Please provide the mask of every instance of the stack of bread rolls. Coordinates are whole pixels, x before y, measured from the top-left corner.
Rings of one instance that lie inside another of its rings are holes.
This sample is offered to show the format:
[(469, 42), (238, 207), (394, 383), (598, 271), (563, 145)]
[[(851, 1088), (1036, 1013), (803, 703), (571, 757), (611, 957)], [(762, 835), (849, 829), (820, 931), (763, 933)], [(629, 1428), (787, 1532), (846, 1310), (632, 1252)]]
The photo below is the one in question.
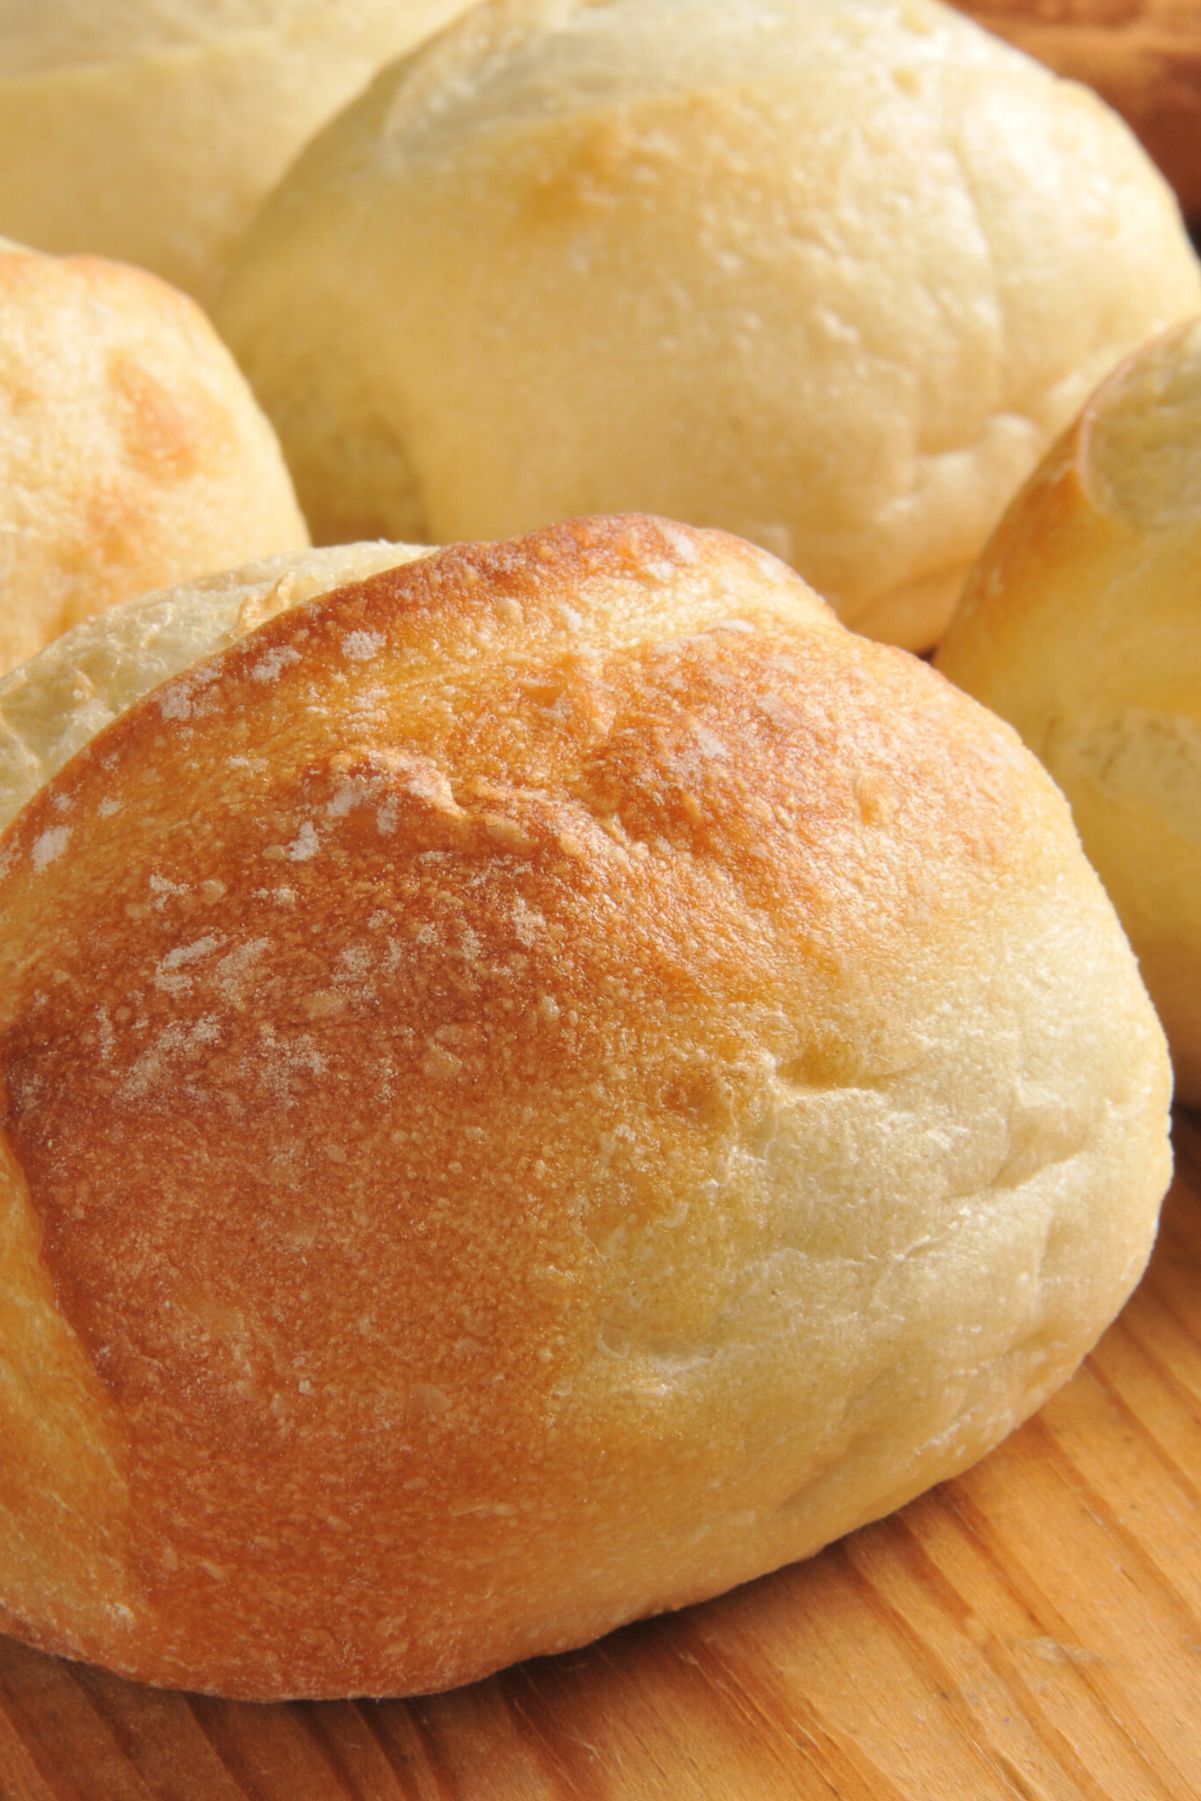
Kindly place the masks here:
[(567, 514), (645, 508), (737, 531), (788, 559), (858, 629), (920, 650), (943, 631), (963, 579), (1008, 499), (1114, 361), (1157, 329), (1201, 309), (1197, 266), (1172, 196), (1121, 122), (1085, 90), (1066, 84), (933, 0), (659, 0), (501, 0), (475, 10), (417, 55), (394, 64), (306, 149), (252, 226), (217, 301), (216, 316), (278, 430), (317, 541), (381, 535), (424, 541), (504, 535)]
[[(1056, 787), (1014, 729), (900, 647), (929, 648), (1004, 506), (1118, 358), (1201, 308), (1201, 278), (1169, 189), (1109, 110), (932, 0), (493, 0), (388, 68), (308, 145), (249, 229), (213, 309), (259, 400), (194, 305), (139, 269), (0, 251), (0, 438), (12, 559), (0, 739), (0, 1628), (143, 1680), (259, 1699), (432, 1691), (707, 1596), (814, 1550), (981, 1457), (1074, 1371), (1142, 1274), (1170, 1170), (1168, 1050), (1129, 944)], [(1166, 793), (1193, 750), (1172, 696), (1097, 687), (1105, 722), (1153, 710), (1151, 783)], [(1114, 520), (1184, 508), (1193, 477), (1129, 487), (1108, 448), (1080, 461)], [(138, 80), (182, 70), (187, 8), (154, 15)], [(302, 6), (259, 3), (271, 45), (326, 42)], [(213, 212), (229, 221), (270, 161), (215, 186)], [(204, 26), (227, 58), (247, 0), (227, 0)], [(1159, 364), (1132, 382), (1158, 419), (1177, 391)], [(212, 269), (202, 212), (179, 217), (179, 241)], [(149, 246), (161, 205), (116, 205)], [(1131, 438), (1124, 399), (1105, 442)]]

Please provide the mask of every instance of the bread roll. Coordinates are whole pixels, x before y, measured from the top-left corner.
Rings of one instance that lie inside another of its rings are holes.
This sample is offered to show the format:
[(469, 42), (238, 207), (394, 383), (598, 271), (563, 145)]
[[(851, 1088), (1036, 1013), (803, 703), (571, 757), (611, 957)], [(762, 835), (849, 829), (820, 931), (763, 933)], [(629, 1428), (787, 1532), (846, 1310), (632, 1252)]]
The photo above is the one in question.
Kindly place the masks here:
[(1122, 916), (1169, 1038), (1181, 1099), (1201, 1105), (1201, 321), (1195, 321), (1151, 343), (1107, 380), (1010, 510), (974, 574), (938, 659), (946, 674), (1014, 724), (1069, 797), (1085, 848)]
[(114, 606), (55, 639), (38, 657), (11, 672), (0, 687), (0, 833), (30, 798), (88, 742), (152, 689), (238, 640), (277, 614), (333, 588), (427, 554), (424, 550), (393, 544), (363, 544), (277, 556)]
[(388, 71), (306, 150), (252, 227), (218, 303), (217, 318), (278, 428), (317, 541), (380, 535), (422, 541), (498, 536), (571, 514), (638, 507), (732, 529), (789, 559), (857, 629), (921, 648), (944, 628), (962, 579), (1008, 499), (1108, 367), (1152, 330), (1201, 307), (1201, 281), (1173, 199), (1123, 125), (1101, 105), (930, 0), (599, 0), (499, 0)]
[(1174, 186), (1188, 216), (1201, 218), (1201, 31), (1196, 0), (966, 0), (957, 0), (974, 18), (1062, 74), (1088, 83), (1122, 114)]
[(378, 68), (465, 9), (466, 0), (161, 0), (7, 0), (0, 10), (0, 229), (48, 251), (92, 251), (146, 266), (200, 298), (209, 297), (230, 250), (258, 204), (311, 134), (356, 93)]
[(307, 534), (274, 434), (224, 346), (195, 304), (141, 270), (90, 258), (56, 259), (0, 242), (0, 548), (5, 602), (0, 620), (0, 670), (9, 669), (78, 621), (130, 596), (260, 555), (306, 545)]
[(0, 1211), (0, 1511), (0, 1619), (30, 1641), (152, 1681), (259, 1698), (435, 1690), (706, 1596), (810, 1551), (975, 1460), (1067, 1377), (1140, 1275), (1168, 1174), (1166, 1053), (1126, 943), (1052, 785), (1008, 729), (919, 663), (850, 634), (783, 565), (726, 535), (628, 518), (574, 522), (511, 543), (446, 549), (282, 612), (230, 645), (231, 584), (203, 659), (131, 704), (27, 800), (0, 844), (0, 1062), (7, 1102)]

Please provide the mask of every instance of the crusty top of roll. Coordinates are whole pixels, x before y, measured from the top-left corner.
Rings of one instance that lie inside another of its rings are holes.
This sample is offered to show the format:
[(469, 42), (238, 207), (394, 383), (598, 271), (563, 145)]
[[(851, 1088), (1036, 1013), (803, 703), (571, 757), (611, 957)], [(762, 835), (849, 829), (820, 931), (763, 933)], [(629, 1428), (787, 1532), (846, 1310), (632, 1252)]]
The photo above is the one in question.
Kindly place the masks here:
[(930, 0), (593, 0), (499, 0), (391, 67), (305, 150), (250, 230), (217, 303), (217, 316), (283, 439), (316, 539), (382, 535), (420, 541), (503, 535), (572, 513), (640, 507), (734, 530), (788, 559), (858, 628), (920, 649), (943, 629), (962, 578), (1006, 502), (1105, 370), (1153, 330), (1201, 306), (1198, 270), (1171, 194), (1121, 122), (1097, 101)]
[(130, 596), (271, 552), (299, 549), (308, 539), (274, 435), (227, 350), (195, 304), (143, 270), (88, 257), (58, 259), (0, 242), (0, 563), (5, 601), (0, 626), (0, 671), (22, 661), (72, 624)]
[(522, 1655), (577, 1643), (630, 1616), (694, 1600), (810, 1550), (973, 1460), (1064, 1378), (1127, 1293), (1145, 1259), (1166, 1174), (1167, 1063), (1128, 950), (1052, 786), (1009, 730), (914, 660), (851, 635), (780, 563), (725, 535), (633, 519), (579, 521), (506, 544), (451, 547), (290, 609), (136, 701), (29, 800), (0, 842), (0, 1070), (6, 1103), (0, 1189), (0, 1436), (20, 1454), (0, 1461), (0, 1619), (36, 1641), (148, 1678), (250, 1696), (404, 1691), (456, 1684)]

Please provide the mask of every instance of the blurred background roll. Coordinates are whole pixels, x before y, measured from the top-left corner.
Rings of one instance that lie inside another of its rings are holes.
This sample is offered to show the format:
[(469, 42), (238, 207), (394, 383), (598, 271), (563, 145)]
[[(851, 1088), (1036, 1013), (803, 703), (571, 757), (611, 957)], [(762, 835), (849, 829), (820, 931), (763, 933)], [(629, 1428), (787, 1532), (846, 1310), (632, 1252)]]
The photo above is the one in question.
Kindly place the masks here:
[(757, 0), (732, 8), (712, 0), (498, 0), (391, 67), (304, 152), (251, 227), (217, 303), (217, 318), (278, 429), (317, 540), (492, 538), (579, 513), (645, 509), (738, 532), (789, 560), (859, 630), (922, 649), (944, 628), (964, 576), (1010, 497), (1106, 370), (1152, 331), (1201, 307), (1201, 283), (1173, 196), (1122, 122), (1099, 102), (932, 0)]
[(144, 265), (201, 298), (209, 295), (226, 257), (257, 204), (310, 135), (363, 85), (378, 67), (465, 9), (463, 0), (101, 0), (7, 0), (0, 12), (0, 230), (40, 248), (61, 252), (92, 251)]

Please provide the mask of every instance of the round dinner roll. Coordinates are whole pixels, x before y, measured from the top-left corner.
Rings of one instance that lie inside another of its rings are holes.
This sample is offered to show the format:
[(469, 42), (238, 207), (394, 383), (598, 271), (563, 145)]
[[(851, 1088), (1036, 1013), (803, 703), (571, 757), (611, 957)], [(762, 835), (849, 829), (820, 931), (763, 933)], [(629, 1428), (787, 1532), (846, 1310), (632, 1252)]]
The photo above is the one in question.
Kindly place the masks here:
[(226, 0), (6, 0), (0, 11), (0, 229), (49, 251), (92, 251), (146, 266), (202, 299), (211, 294), (226, 258), (259, 203), (306, 140), (388, 61), (465, 9), (466, 0)]
[[(433, 1691), (707, 1596), (811, 1551), (974, 1461), (1070, 1374), (1140, 1276), (1169, 1170), (1167, 1053), (1127, 944), (1052, 784), (1009, 729), (916, 660), (850, 633), (784, 565), (725, 534), (630, 518), (574, 521), (510, 543), (446, 548), (293, 606), (229, 641), (264, 608), (260, 570), (239, 619), (235, 576), (212, 613), (204, 597), (171, 601), (199, 659), (156, 687), (129, 609), (103, 685), (125, 708), (25, 801), (0, 839), (0, 1071), (6, 1103), (0, 1220), (0, 1623), (34, 1643), (156, 1682), (255, 1698)], [(0, 688), (30, 714), (37, 664)]]
[(938, 660), (947, 675), (1012, 723), (1067, 794), (1085, 848), (1123, 919), (1171, 1044), (1180, 1098), (1201, 1105), (1201, 325), (1198, 319), (1155, 340), (1111, 376), (1016, 500), (973, 575)]
[(80, 620), (136, 594), (263, 554), (299, 549), (309, 540), (276, 439), (232, 359), (195, 303), (142, 270), (97, 259), (47, 257), (0, 241), (0, 568), (5, 596), (0, 628), (0, 670), (9, 669)]
[(928, 0), (498, 0), (387, 71), (304, 152), (250, 229), (217, 302), (217, 318), (279, 431), (316, 540), (385, 536), (423, 542), (498, 536), (578, 513), (639, 508), (733, 530), (790, 560), (857, 629), (921, 649), (944, 628), (963, 577), (1007, 501), (1103, 373), (1150, 332), (1201, 307), (1201, 280), (1172, 196), (1124, 126), (1096, 100)]

